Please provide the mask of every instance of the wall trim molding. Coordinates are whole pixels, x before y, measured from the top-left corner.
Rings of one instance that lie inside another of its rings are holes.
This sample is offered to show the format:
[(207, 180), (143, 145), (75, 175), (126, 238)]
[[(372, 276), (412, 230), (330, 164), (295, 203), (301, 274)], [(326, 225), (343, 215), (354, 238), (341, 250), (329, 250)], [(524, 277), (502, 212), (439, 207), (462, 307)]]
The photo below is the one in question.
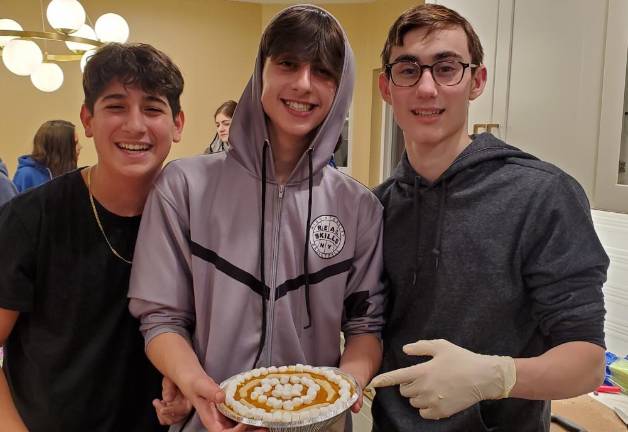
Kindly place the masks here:
[(605, 323), (605, 331), (607, 336), (610, 334), (618, 337), (622, 339), (628, 343), (628, 322), (619, 320), (607, 320)]
[(628, 215), (626, 214), (597, 210), (591, 210), (592, 217), (595, 227), (606, 228), (623, 231), (628, 231)]
[(612, 283), (607, 282), (603, 289), (604, 296), (606, 302), (611, 301), (614, 303), (620, 304), (628, 307), (628, 292), (620, 287), (616, 286)]
[(623, 249), (609, 246), (605, 246), (605, 249), (611, 260), (614, 264), (618, 264), (618, 267), (624, 268), (628, 270), (628, 249)]
[(608, 278), (603, 288), (605, 306), (607, 311), (605, 322), (606, 343), (610, 350), (613, 350), (619, 354), (628, 352), (628, 323), (625, 319), (628, 308), (628, 214), (617, 213), (592, 209), (591, 213), (595, 229), (610, 260)]

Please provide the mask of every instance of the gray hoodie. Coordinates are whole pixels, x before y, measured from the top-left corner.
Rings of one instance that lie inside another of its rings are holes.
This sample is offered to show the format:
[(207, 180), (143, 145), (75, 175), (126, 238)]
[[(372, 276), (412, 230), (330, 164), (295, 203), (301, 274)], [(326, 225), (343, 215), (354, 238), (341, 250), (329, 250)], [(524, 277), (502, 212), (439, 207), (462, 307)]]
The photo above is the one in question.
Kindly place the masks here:
[[(560, 344), (573, 341), (585, 341), (604, 346), (604, 305), (602, 289), (609, 261), (594, 230), (587, 198), (579, 184), (564, 172), (485, 133), (475, 136), (472, 142), (436, 181), (429, 183), (412, 168), (405, 154), (391, 177), (375, 190), (385, 208), (384, 237), (385, 280), (390, 288), (384, 339), (383, 372), (414, 365), (430, 358), (404, 355), (402, 345), (421, 339), (444, 339), (477, 353), (510, 356), (522, 358), (537, 356)], [(372, 410), (376, 432), (476, 432), (497, 431), (538, 432), (549, 430), (549, 402), (513, 398), (483, 401), (449, 418), (436, 421), (422, 419), (396, 386), (377, 390)]]
[(18, 193), (14, 185), (8, 176), (8, 171), (6, 166), (0, 158), (0, 207)]
[[(299, 363), (336, 366), (340, 357), (340, 330), (349, 335), (368, 333), (379, 334), (383, 325), (384, 295), (380, 278), (382, 270), (382, 206), (370, 191), (353, 179), (328, 165), (349, 108), (354, 78), (354, 59), (347, 39), (342, 77), (330, 112), (318, 130), (309, 149), (297, 164), (284, 187), (277, 184), (265, 117), (260, 100), (263, 59), (258, 56), (254, 73), (240, 99), (230, 129), (231, 148), (226, 152), (175, 161), (165, 167), (146, 203), (135, 252), (129, 292), (131, 312), (142, 320), (141, 328), (147, 343), (160, 333), (175, 332), (189, 339), (207, 373), (218, 382), (255, 366), (281, 365)], [(202, 430), (197, 417), (184, 430)]]

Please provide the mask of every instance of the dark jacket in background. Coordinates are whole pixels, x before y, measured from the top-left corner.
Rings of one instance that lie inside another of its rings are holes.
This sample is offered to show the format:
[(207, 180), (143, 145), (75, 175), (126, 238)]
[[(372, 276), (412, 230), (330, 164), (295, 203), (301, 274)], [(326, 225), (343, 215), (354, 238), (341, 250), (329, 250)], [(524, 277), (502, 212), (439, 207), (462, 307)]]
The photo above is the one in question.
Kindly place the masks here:
[(34, 187), (38, 186), (52, 179), (53, 177), (51, 171), (45, 166), (35, 160), (30, 156), (26, 155), (18, 158), (18, 166), (13, 181), (19, 193)]
[(222, 142), (219, 137), (217, 133), (216, 134), (213, 139), (209, 146), (205, 149), (204, 154), (211, 154), (225, 151), (229, 149), (230, 145), (228, 142)]
[(0, 207), (18, 193), (14, 185), (11, 181), (8, 176), (8, 171), (6, 166), (0, 158)]
[[(584, 340), (604, 347), (603, 325), (605, 312), (602, 291), (609, 261), (595, 233), (586, 194), (574, 179), (556, 167), (508, 145), (489, 134), (481, 134), (464, 150), (440, 178), (431, 184), (414, 171), (405, 154), (391, 177), (374, 191), (384, 206), (384, 268), (389, 291), (382, 372), (413, 365), (430, 358), (408, 356), (402, 352), (402, 345), (422, 339), (444, 339), (477, 353), (523, 357), (537, 356), (561, 343)], [(549, 431), (549, 402), (514, 399), (481, 402), (449, 418), (436, 421), (422, 419), (396, 386), (378, 390), (373, 406), (374, 430), (381, 432), (404, 431), (438, 432), (511, 431)]]

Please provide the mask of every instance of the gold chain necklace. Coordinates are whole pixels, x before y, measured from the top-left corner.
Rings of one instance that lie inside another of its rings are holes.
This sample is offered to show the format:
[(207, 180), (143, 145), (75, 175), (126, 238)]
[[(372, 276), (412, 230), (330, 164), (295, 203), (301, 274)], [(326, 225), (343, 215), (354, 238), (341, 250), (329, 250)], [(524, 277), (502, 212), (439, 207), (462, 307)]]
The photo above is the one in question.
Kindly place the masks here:
[(132, 261), (126, 259), (122, 256), (114, 249), (105, 233), (96, 208), (91, 190), (91, 172), (93, 167), (90, 167), (87, 172), (87, 182), (90, 201), (94, 216), (98, 225), (103, 237), (111, 251), (116, 257), (128, 264), (132, 264)]

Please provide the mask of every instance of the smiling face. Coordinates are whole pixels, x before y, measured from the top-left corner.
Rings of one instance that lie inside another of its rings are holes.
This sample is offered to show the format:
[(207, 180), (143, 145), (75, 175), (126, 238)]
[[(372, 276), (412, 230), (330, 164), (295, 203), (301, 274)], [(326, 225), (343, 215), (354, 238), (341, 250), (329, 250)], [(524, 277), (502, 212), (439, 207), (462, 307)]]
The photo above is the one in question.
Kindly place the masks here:
[(227, 142), (228, 140), (230, 124), (231, 124), (231, 117), (229, 117), (223, 113), (218, 113), (215, 118), (216, 129), (220, 140), (223, 142)]
[[(473, 74), (470, 69), (465, 70), (462, 80), (459, 84), (452, 86), (440, 86), (435, 83), (429, 70), (424, 71), (418, 83), (411, 87), (398, 87), (384, 74), (380, 75), (379, 85), (382, 96), (392, 106), (396, 121), (404, 133), (406, 145), (436, 146), (444, 143), (453, 146), (468, 143), (467, 126), (469, 102), (482, 94), (486, 80), (486, 69), (481, 65)], [(390, 52), (389, 63), (401, 60), (415, 61), (421, 65), (430, 64), (440, 60), (449, 60), (472, 63), (465, 32), (460, 26), (445, 29), (435, 30), (428, 35), (426, 29), (418, 28), (410, 31), (403, 37), (403, 46), (393, 46)]]
[(92, 113), (84, 105), (81, 110), (81, 118), (87, 137), (93, 137), (98, 156), (99, 166), (109, 173), (130, 178), (144, 177), (152, 179), (158, 171), (169, 152), (172, 142), (180, 141), (184, 118), (182, 112), (173, 117), (169, 102), (164, 96), (149, 94), (135, 86), (124, 87), (118, 80), (112, 80), (95, 101)]
[(309, 134), (321, 124), (329, 112), (333, 103), (337, 88), (336, 83), (330, 72), (319, 66), (308, 63), (304, 63), (284, 56), (278, 56), (274, 58), (266, 58), (262, 76), (263, 82), (261, 100), (264, 111), (269, 119), (269, 130), (271, 140), (275, 142), (288, 143), (303, 146), (307, 144)]

